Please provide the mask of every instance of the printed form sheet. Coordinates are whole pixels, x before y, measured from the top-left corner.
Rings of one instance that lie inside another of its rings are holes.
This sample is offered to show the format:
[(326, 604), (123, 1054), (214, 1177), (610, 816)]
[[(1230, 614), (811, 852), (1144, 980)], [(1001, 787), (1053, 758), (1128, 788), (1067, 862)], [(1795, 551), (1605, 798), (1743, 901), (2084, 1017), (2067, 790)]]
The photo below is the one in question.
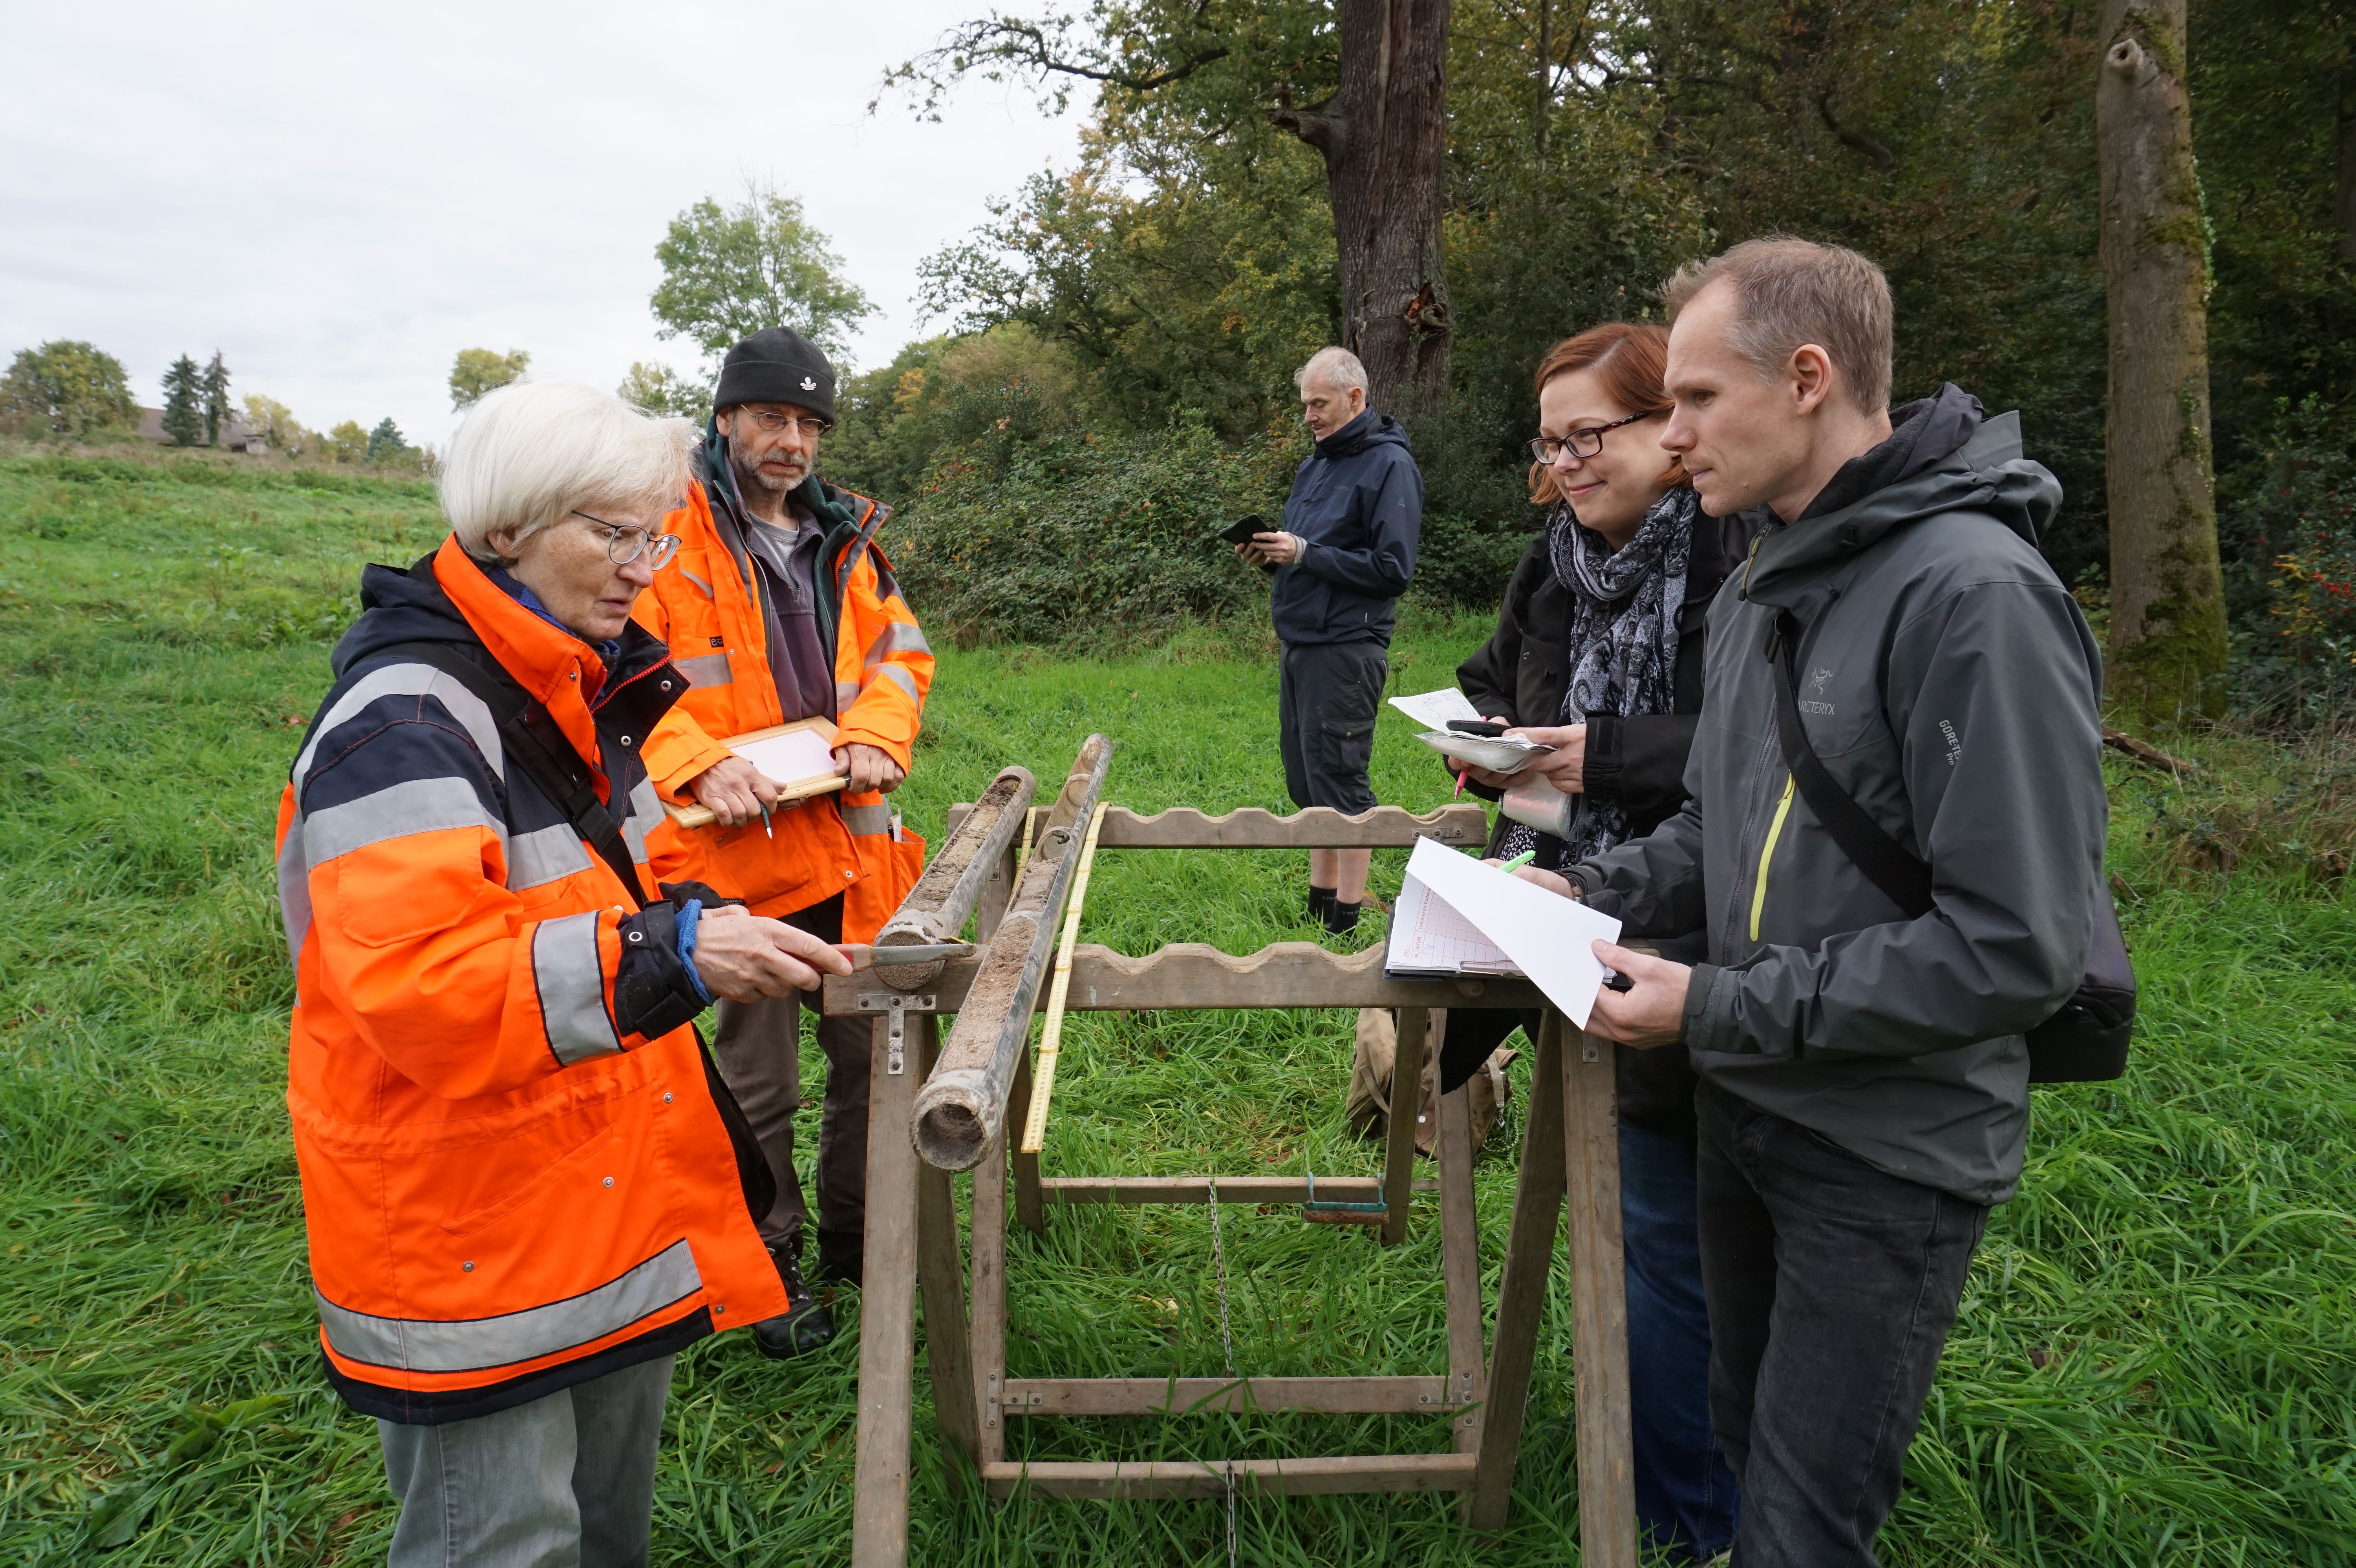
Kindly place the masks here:
[(1584, 1028), (1607, 972), (1591, 949), (1595, 941), (1618, 942), (1622, 923), (1426, 837), (1417, 841), (1392, 920), (1385, 969), (1391, 973), (1520, 973), (1532, 980), (1577, 1028)]

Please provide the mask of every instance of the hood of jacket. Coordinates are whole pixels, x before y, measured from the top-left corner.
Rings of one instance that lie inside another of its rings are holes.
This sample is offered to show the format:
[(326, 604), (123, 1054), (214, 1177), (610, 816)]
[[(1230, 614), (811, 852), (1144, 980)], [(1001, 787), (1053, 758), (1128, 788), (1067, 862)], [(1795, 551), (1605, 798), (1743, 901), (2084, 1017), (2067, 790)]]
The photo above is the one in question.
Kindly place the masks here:
[(1328, 437), (1314, 443), (1313, 457), (1329, 461), (1352, 456), (1380, 444), (1395, 444), (1404, 448), (1409, 445), (1405, 430), (1395, 419), (1369, 408)]
[(390, 565), (369, 564), (363, 570), (360, 594), (362, 613), (338, 641), (331, 655), (331, 667), (337, 680), (387, 647), (412, 642), (478, 643), (477, 635), (438, 583)]
[(1897, 530), (1928, 518), (1960, 511), (1978, 513), (1997, 520), (2033, 548), (2060, 507), (2062, 487), (2051, 471), (2023, 455), (2018, 412), (1984, 419), (1977, 400), (1951, 384), (1894, 413), (1892, 436), (1841, 468), (1800, 520), (1787, 525), (1769, 520), (1741, 581), (1743, 599), (1787, 609), (1832, 565), (1856, 554)]

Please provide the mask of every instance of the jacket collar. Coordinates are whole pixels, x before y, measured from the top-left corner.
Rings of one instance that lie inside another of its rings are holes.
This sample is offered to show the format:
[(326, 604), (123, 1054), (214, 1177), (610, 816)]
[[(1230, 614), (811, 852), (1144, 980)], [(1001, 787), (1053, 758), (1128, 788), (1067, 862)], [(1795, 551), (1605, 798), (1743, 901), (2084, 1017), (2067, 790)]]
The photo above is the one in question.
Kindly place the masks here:
[(634, 621), (625, 626), (612, 669), (587, 643), (526, 607), (494, 581), (451, 536), (433, 559), (434, 580), (492, 657), (529, 694), (546, 709), (582, 758), (605, 775), (595, 715), (605, 711), (635, 741), (676, 700), (677, 692), (660, 696), (660, 684), (646, 678), (669, 665), (668, 647)]
[(2062, 487), (2050, 471), (2023, 454), (2018, 412), (2000, 413), (1964, 432), (1958, 420), (1946, 427), (1959, 438), (1956, 445), (1941, 453), (1911, 428), (1942, 411), (1919, 403), (1901, 412), (1903, 425), (1885, 445), (1903, 445), (1906, 476), (1787, 526), (1770, 522), (1757, 539), (1751, 561), (1741, 569), (1741, 598), (1782, 608), (1793, 608), (1829, 571), (1902, 528), (1956, 511), (1983, 513), (2010, 528), (2033, 546), (2058, 509)]

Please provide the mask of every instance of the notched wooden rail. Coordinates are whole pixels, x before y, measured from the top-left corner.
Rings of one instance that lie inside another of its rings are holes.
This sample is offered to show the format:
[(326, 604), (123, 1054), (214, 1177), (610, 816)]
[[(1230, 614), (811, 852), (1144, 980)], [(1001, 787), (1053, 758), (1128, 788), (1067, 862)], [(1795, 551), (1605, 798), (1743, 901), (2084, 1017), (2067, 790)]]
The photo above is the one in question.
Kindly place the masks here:
[[(1076, 944), (1066, 1006), (1068, 1011), (1286, 1008), (1357, 1008), (1364, 1007), (1537, 1008), (1545, 1005), (1542, 992), (1520, 976), (1395, 977), (1384, 975), (1381, 947), (1339, 955), (1311, 942), (1277, 943), (1249, 955), (1231, 955), (1205, 944), (1174, 943), (1148, 956), (1130, 957), (1096, 943)], [(926, 987), (940, 1012), (955, 1012), (964, 1006), (985, 957), (948, 961)], [(829, 1015), (853, 1011), (864, 976), (829, 976), (822, 1003)]]

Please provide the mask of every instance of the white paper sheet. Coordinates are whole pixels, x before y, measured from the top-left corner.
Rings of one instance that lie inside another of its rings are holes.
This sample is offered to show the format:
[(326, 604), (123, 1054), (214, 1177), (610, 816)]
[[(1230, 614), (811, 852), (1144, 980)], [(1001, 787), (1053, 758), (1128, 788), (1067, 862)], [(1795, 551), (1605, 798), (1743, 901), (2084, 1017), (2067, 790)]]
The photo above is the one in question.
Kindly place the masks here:
[(1442, 900), (1435, 897), (1411, 874), (1406, 878), (1390, 915), (1385, 969), (1391, 975), (1484, 973), (1518, 974), (1510, 957)]
[(1481, 720), (1483, 716), (1459, 688), (1453, 686), (1418, 695), (1390, 698), (1389, 704), (1428, 730), (1444, 731), (1451, 720)]
[[(1607, 971), (1591, 951), (1594, 941), (1618, 942), (1622, 923), (1425, 837), (1417, 841), (1407, 872), (1409, 885), (1419, 884), (1425, 899), (1441, 902), (1496, 947), (1554, 1003), (1575, 1026), (1584, 1029)], [(1408, 898), (1403, 886), (1401, 904)]]
[(1447, 730), (1451, 720), (1482, 720), (1483, 717), (1457, 687), (1450, 687), (1421, 694), (1388, 699), (1389, 704), (1422, 726), (1425, 731), (1417, 738), (1442, 754), (1503, 773), (1517, 773), (1537, 756), (1553, 750), (1519, 737), (1503, 738), (1478, 737)]
[(1443, 755), (1504, 774), (1518, 774), (1538, 757), (1551, 752), (1555, 748), (1536, 745), (1520, 738), (1486, 738), (1451, 731), (1421, 731), (1416, 739)]
[(763, 774), (776, 784), (786, 784), (836, 772), (828, 742), (817, 731), (802, 729), (732, 747), (735, 754), (752, 763)]

